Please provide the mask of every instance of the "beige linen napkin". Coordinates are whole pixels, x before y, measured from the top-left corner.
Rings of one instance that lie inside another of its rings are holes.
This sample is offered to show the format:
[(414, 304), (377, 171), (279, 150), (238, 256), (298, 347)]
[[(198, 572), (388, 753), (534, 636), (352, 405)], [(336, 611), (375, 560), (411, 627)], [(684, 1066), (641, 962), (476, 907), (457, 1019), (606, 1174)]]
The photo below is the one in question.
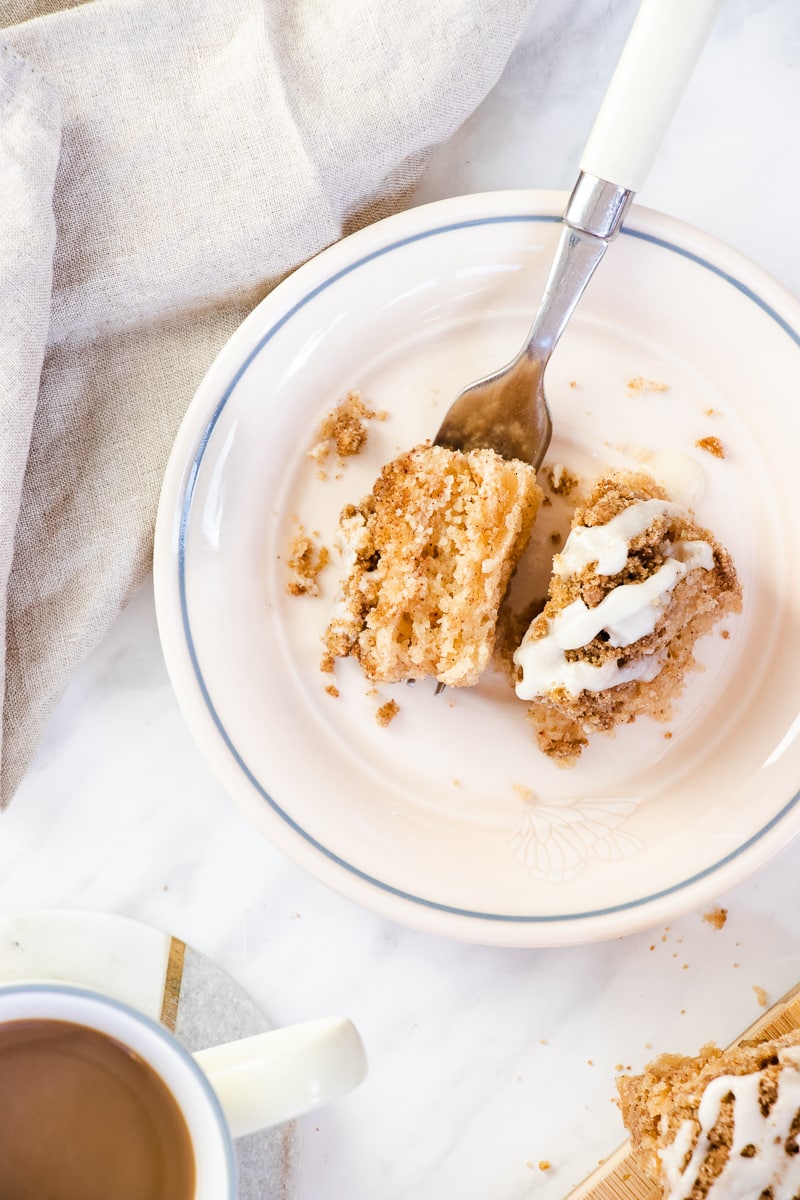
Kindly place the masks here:
[(0, 805), (7, 805), (34, 752), (44, 724), (74, 667), (102, 637), (150, 569), (152, 536), (161, 477), (180, 420), (211, 359), (250, 309), (285, 273), (353, 228), (403, 206), (424, 167), (428, 151), (451, 134), (494, 85), (535, 0), (86, 0), (0, 0), (0, 590), (6, 627)]

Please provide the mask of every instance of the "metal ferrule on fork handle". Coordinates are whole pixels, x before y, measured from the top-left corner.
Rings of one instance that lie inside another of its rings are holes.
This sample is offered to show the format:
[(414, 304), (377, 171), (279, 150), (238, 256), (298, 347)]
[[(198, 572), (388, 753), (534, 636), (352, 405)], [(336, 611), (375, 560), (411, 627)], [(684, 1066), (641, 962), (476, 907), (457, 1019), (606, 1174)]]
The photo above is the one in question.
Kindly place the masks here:
[(632, 202), (635, 192), (581, 170), (563, 214), (563, 222), (574, 229), (609, 242), (617, 235)]

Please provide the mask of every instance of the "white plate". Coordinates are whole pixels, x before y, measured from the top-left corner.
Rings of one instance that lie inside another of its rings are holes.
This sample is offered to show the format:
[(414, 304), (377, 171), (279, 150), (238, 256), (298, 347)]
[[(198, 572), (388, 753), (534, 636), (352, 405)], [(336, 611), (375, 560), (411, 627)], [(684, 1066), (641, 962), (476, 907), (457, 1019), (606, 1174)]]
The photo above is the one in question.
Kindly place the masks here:
[[(594, 741), (574, 770), (559, 770), (536, 750), (524, 706), (501, 678), (489, 674), (476, 689), (450, 690), (434, 700), (432, 683), (369, 689), (354, 661), (337, 665), (338, 699), (326, 693), (320, 640), (337, 583), (336, 562), (323, 573), (321, 598), (291, 597), (286, 592), (286, 552), (299, 521), (330, 547), (340, 506), (368, 492), (382, 462), (435, 432), (446, 405), (465, 383), (512, 357), (527, 331), (557, 237), (563, 195), (522, 191), (457, 198), (416, 209), (376, 224), (326, 251), (275, 289), (231, 338), (199, 388), (177, 439), (165, 479), (156, 537), (155, 578), (159, 625), (168, 668), (188, 723), (218, 777), (259, 828), (303, 868), (370, 909), (422, 929), (486, 943), (533, 946), (611, 937), (654, 925), (708, 901), (768, 860), (800, 827), (800, 699), (795, 676), (800, 654), (800, 554), (795, 485), (800, 429), (800, 313), (798, 303), (761, 270), (709, 236), (652, 211), (634, 208), (564, 335), (547, 375), (556, 436), (548, 457), (588, 477), (607, 465), (641, 466), (643, 451), (674, 452), (692, 459), (705, 484), (696, 513), (732, 551), (744, 586), (744, 613), (700, 643), (704, 671), (693, 674), (670, 727), (646, 720)], [(390, 416), (371, 425), (367, 449), (323, 481), (306, 453), (321, 417), (352, 388)], [(394, 695), (401, 712), (386, 729), (375, 721), (376, 706)], [(549, 555), (550, 515), (544, 509), (531, 552)], [(725, 445), (724, 461), (696, 447), (698, 439), (714, 435)], [(668, 391), (628, 389), (635, 376), (666, 384)]]

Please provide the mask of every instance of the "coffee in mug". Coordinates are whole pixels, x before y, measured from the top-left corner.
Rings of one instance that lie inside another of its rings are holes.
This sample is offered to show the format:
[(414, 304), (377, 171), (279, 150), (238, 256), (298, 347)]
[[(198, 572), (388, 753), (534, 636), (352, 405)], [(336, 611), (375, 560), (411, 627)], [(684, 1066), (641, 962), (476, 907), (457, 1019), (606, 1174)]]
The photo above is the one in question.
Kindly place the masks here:
[(233, 1139), (284, 1121), (334, 1100), (361, 1082), (366, 1073), (366, 1056), (357, 1030), (345, 1017), (328, 1017), (264, 1033), (190, 1054), (164, 1026), (113, 998), (69, 984), (34, 982), (0, 986), (0, 1200), (179, 1200), (236, 1200), (237, 1188)]
[(0, 1192), (12, 1200), (40, 1200), (44, 1196), (56, 1196), (61, 1200), (144, 1200), (193, 1200), (195, 1193), (195, 1159), (187, 1124), (171, 1092), (147, 1062), (114, 1038), (86, 1026), (54, 1019), (23, 1019), (0, 1024)]

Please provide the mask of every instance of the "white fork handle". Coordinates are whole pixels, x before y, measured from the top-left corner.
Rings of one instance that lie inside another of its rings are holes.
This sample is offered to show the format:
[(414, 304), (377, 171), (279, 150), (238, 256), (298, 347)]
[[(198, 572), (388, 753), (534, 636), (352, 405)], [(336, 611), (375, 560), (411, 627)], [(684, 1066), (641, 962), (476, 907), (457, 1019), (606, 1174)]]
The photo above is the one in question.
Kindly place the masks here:
[(586, 145), (580, 165), (584, 172), (634, 192), (639, 191), (703, 46), (722, 0), (643, 0)]

